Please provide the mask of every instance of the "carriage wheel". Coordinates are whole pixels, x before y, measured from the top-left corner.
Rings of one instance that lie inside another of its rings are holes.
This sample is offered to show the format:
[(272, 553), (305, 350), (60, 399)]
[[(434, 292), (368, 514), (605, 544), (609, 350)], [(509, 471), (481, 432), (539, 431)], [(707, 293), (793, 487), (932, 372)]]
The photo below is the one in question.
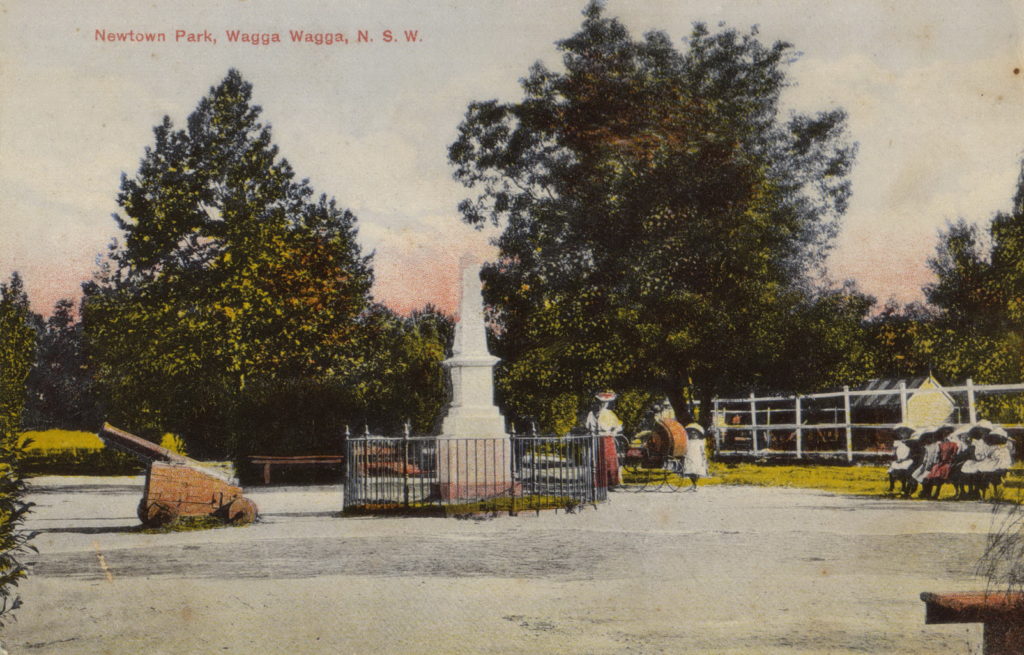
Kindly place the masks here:
[(153, 501), (147, 501), (145, 498), (141, 500), (137, 510), (137, 515), (144, 526), (148, 528), (157, 528), (167, 526), (179, 517), (178, 509), (172, 505)]
[(238, 497), (229, 504), (226, 511), (227, 520), (234, 525), (246, 525), (255, 521), (258, 515), (258, 511), (257, 507), (253, 501), (244, 497)]
[(665, 483), (666, 491), (674, 493), (682, 491), (686, 486), (687, 479), (683, 475), (683, 470), (682, 463), (677, 461), (676, 470), (673, 470), (670, 475), (666, 476)]
[(651, 462), (649, 462), (649, 454), (645, 448), (640, 448), (640, 454), (634, 453), (629, 458), (624, 458), (622, 467), (624, 474), (628, 474), (633, 477), (633, 482), (630, 486), (632, 491), (645, 491), (652, 485), (651, 474)]

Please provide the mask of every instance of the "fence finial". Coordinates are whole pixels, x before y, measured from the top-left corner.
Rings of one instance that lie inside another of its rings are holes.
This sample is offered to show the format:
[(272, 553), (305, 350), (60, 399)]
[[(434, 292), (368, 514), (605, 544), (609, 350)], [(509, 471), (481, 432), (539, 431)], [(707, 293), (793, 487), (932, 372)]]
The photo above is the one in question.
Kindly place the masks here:
[(344, 436), (346, 439), (350, 438), (351, 432), (350, 434), (350, 429), (348, 424), (345, 424), (344, 429)]
[(411, 434), (411, 421), (408, 419), (406, 419), (403, 426), (404, 432), (404, 437), (409, 438)]

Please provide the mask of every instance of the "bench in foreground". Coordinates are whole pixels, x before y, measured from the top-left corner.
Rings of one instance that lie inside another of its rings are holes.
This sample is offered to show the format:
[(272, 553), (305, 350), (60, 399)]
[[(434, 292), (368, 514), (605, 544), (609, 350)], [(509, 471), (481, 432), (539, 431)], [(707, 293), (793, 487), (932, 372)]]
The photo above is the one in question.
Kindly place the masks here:
[(1024, 653), (1024, 593), (997, 593), (975, 592), (940, 594), (925, 592), (920, 597), (926, 604), (926, 624), (979, 623), (984, 624), (983, 655), (1007, 655)]

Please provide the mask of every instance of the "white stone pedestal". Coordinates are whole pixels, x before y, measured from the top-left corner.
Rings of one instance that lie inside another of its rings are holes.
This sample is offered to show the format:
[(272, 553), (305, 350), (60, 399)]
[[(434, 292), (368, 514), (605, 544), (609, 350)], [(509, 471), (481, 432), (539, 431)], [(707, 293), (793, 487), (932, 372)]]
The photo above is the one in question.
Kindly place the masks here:
[(438, 491), (442, 499), (472, 499), (493, 497), (509, 493), (513, 490), (511, 441), (506, 431), (504, 418), (494, 403), (493, 369), (499, 359), (491, 355), (487, 348), (479, 269), (473, 265), (463, 269), (459, 320), (456, 326), (452, 357), (444, 362), (451, 378), (452, 398), (447, 408), (438, 440)]

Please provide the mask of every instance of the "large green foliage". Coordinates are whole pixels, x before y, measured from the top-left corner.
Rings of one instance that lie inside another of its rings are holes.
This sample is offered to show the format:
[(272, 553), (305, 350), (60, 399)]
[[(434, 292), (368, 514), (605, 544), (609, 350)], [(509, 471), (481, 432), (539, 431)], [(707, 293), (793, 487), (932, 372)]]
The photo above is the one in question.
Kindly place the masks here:
[[(938, 280), (924, 288), (926, 297), (940, 312), (918, 341), (917, 348), (945, 378), (958, 381), (971, 376), (977, 383), (1012, 383), (1024, 380), (1024, 162), (1011, 211), (997, 213), (987, 226), (980, 227), (962, 220), (950, 225), (942, 235), (935, 256), (928, 261)], [(1024, 419), (1024, 403), (1004, 398), (1001, 406), (990, 408), (1001, 413), (1002, 420), (1016, 422)]]
[(186, 435), (195, 454), (222, 456), (236, 446), (241, 433), (238, 410), (246, 403), (245, 389), (296, 380), (343, 384), (357, 377), (361, 366), (357, 350), (358, 318), (368, 305), (372, 275), (369, 257), (361, 255), (354, 216), (323, 195), (316, 199), (306, 179), (300, 181), (272, 143), (270, 127), (260, 122), (261, 109), (251, 103), (252, 87), (234, 69), (197, 104), (184, 129), (175, 129), (168, 117), (154, 129), (156, 143), (147, 149), (135, 177), (122, 176), (116, 220), (123, 233), (93, 282), (86, 284), (83, 317), (90, 359), (109, 406), (110, 420), (151, 435), (167, 430)]
[(55, 304), (53, 314), (46, 320), (39, 319), (37, 359), (28, 379), (28, 395), (25, 424), (36, 429), (57, 428), (96, 430), (102, 420), (95, 384), (89, 372), (85, 356), (83, 331), (81, 322), (75, 320), (72, 301), (63, 298)]
[(19, 444), (26, 393), (26, 382), (35, 354), (35, 332), (32, 327), (32, 316), (20, 276), (15, 272), (7, 283), (0, 284), (0, 627), (20, 603), (13, 590), (28, 571), (21, 560), (31, 547), (27, 544), (32, 535), (21, 528), (30, 506), (22, 500), (26, 490), (20, 464), (24, 457), (24, 448)]
[(882, 310), (868, 321), (865, 326), (866, 336), (870, 344), (874, 371), (877, 376), (891, 378), (904, 378), (928, 374), (936, 370), (932, 363), (934, 355), (932, 342), (935, 332), (936, 310), (929, 306), (914, 302), (902, 305), (891, 299), (883, 306)]
[[(498, 353), (504, 360), (498, 387), (511, 410), (541, 415), (544, 404), (604, 387), (650, 390), (668, 396), (684, 418), (688, 399), (766, 386), (802, 387), (821, 382), (810, 374), (825, 367), (811, 365), (798, 380), (781, 379), (788, 351), (799, 353), (806, 322), (820, 326), (824, 361), (839, 359), (871, 301), (851, 289), (817, 292), (813, 284), (850, 195), (847, 174), (856, 149), (844, 139), (845, 115), (841, 110), (780, 118), (779, 99), (794, 50), (787, 43), (761, 44), (755, 31), (745, 34), (729, 29), (713, 33), (698, 23), (681, 52), (659, 31), (635, 41), (619, 21), (605, 17), (599, 3), (590, 4), (580, 32), (559, 43), (565, 71), (534, 65), (522, 83), (524, 96), (520, 102), (472, 102), (448, 153), (458, 179), (477, 193), (459, 205), (464, 221), (477, 226), (489, 221), (502, 226), (499, 260), (485, 271), (487, 301), (495, 307), (499, 329)], [(830, 319), (844, 323), (846, 335), (824, 327)]]
[(452, 318), (429, 306), (406, 317), (399, 316), (383, 305), (374, 304), (358, 318), (359, 330), (355, 348), (358, 370), (353, 376), (322, 379), (297, 378), (254, 381), (237, 398), (238, 428), (247, 438), (238, 443), (235, 454), (243, 474), (254, 472), (244, 466), (247, 456), (257, 454), (295, 455), (341, 453), (343, 433), (360, 434), (367, 429), (376, 434), (399, 434), (407, 424), (416, 433), (430, 433), (447, 399), (446, 375), (441, 363), (449, 352), (453, 331)]

